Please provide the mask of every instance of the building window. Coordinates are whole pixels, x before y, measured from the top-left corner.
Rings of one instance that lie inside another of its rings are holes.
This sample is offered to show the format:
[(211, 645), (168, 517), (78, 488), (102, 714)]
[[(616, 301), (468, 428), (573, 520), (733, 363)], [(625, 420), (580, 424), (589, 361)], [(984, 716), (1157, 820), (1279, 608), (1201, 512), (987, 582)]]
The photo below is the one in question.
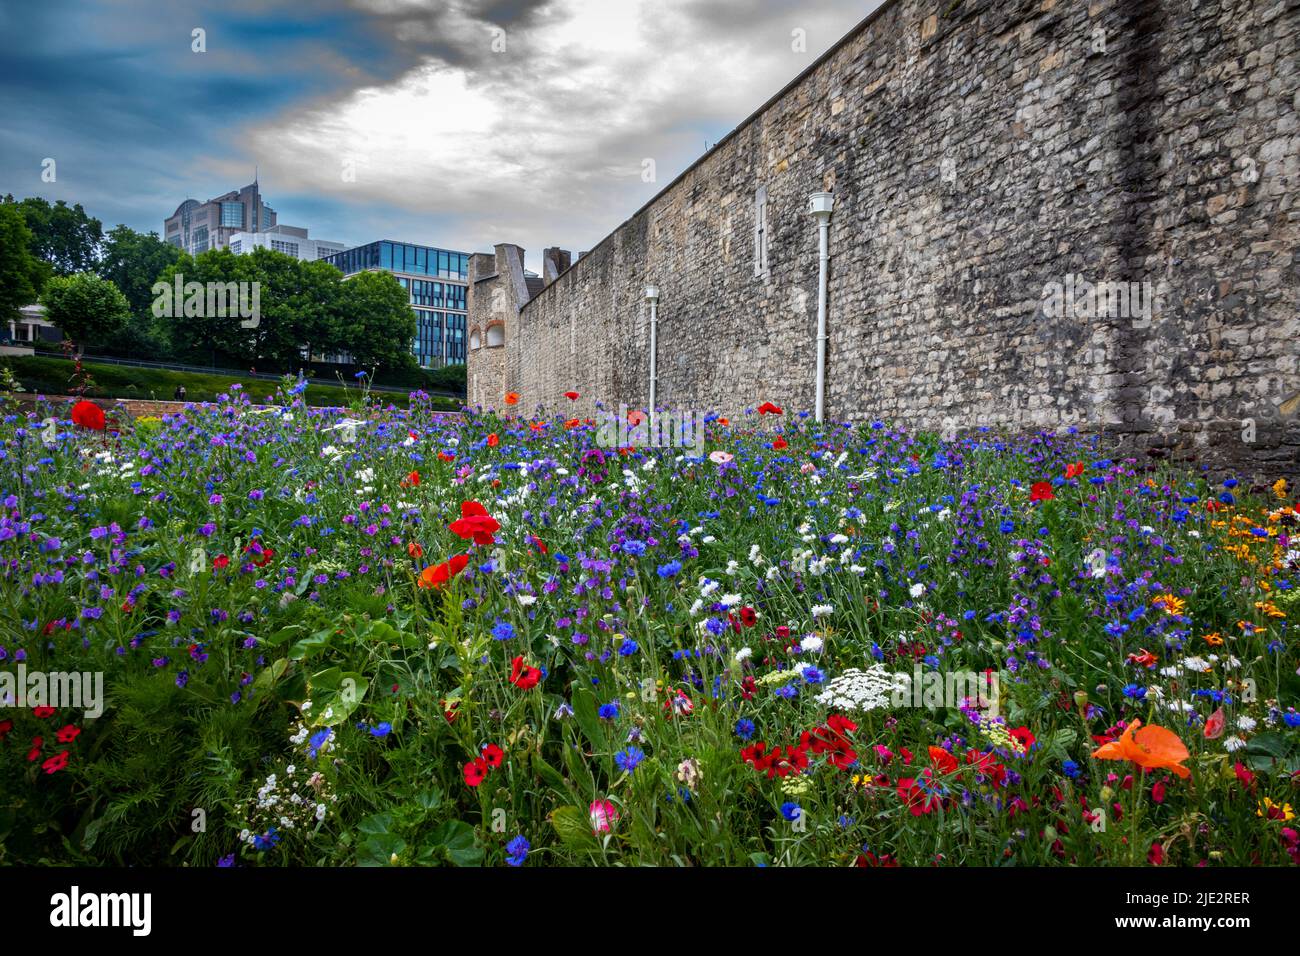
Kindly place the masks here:
[(755, 243), (754, 266), (754, 276), (765, 276), (768, 272), (769, 265), (768, 254), (768, 241), (769, 237), (767, 207), (767, 196), (765, 186), (760, 186), (756, 192), (754, 203), (754, 239)]
[(220, 224), (224, 227), (242, 228), (244, 224), (244, 205), (239, 202), (222, 202), (220, 209)]
[(477, 329), (476, 329), (471, 332), (470, 339), (470, 350), (477, 350), (481, 347), (480, 335)]
[(236, 254), (240, 254), (242, 249), (242, 240), (233, 240), (230, 244), (231, 251)]
[(486, 331), (486, 343), (487, 347), (498, 347), (504, 345), (504, 326), (500, 323), (489, 326)]
[(297, 243), (288, 242), (280, 240), (272, 240), (271, 241), (271, 248), (276, 251), (294, 256), (296, 258), (298, 255), (299, 247)]

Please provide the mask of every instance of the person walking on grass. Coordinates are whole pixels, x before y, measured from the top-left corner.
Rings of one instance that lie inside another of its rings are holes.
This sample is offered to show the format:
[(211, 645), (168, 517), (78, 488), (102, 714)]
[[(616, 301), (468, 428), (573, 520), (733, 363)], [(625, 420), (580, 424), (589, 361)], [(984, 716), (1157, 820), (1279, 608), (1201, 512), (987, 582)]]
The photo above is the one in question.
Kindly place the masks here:
[(179, 402), (185, 402), (187, 392), (184, 384), (178, 384), (174, 393), (174, 399)]

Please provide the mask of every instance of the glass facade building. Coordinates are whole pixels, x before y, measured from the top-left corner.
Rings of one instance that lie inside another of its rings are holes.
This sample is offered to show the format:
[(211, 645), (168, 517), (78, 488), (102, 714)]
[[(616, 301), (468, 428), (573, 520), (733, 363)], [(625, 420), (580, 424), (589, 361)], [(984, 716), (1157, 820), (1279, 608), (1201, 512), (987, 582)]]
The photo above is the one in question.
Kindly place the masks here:
[(324, 257), (347, 276), (369, 270), (380, 270), (393, 272), (408, 294), (417, 318), (417, 332), (412, 348), (421, 367), (434, 367), (465, 363), (466, 357), (467, 288), (469, 254), (408, 243), (381, 240)]

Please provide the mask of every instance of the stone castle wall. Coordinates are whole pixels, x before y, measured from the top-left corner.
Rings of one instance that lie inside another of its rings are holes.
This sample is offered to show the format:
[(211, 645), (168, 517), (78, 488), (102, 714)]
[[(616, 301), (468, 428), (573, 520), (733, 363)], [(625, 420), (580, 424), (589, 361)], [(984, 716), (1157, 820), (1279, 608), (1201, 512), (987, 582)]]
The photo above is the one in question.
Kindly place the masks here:
[[(649, 392), (647, 283), (659, 286), (658, 404), (734, 415), (767, 399), (796, 410), (813, 408), (818, 229), (804, 210), (809, 192), (832, 190), (826, 391), (828, 419), (876, 419), (947, 432), (987, 425), (1024, 429), (1075, 425), (1117, 433), (1135, 451), (1157, 446), (1209, 464), (1265, 475), (1300, 473), (1300, 417), (1278, 409), (1300, 390), (1296, 187), (1300, 174), (1300, 0), (893, 0), (600, 244), (510, 316), (500, 388), (484, 402), (499, 408), (505, 390), (557, 408), (572, 388), (588, 403), (644, 405)], [(1044, 291), (1074, 282), (1123, 283), (1136, 297), (1116, 314), (1047, 314)], [(766, 191), (769, 268), (756, 276), (755, 197)], [(482, 350), (470, 353), (470, 377), (489, 360)]]

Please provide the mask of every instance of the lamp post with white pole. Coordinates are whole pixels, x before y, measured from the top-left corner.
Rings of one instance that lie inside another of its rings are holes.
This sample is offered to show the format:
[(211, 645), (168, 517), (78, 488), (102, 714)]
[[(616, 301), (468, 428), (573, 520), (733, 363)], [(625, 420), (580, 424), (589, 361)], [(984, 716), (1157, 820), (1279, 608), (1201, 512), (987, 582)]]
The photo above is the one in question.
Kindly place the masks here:
[(649, 308), (649, 407), (648, 412), (652, 422), (655, 414), (657, 385), (657, 304), (659, 296), (658, 286), (648, 284), (645, 289), (644, 296)]
[(819, 234), (818, 316), (817, 321), (815, 399), (815, 421), (823, 422), (824, 410), (826, 341), (827, 283), (829, 225), (833, 204), (833, 197), (831, 192), (814, 192), (809, 196), (807, 210), (818, 222)]

